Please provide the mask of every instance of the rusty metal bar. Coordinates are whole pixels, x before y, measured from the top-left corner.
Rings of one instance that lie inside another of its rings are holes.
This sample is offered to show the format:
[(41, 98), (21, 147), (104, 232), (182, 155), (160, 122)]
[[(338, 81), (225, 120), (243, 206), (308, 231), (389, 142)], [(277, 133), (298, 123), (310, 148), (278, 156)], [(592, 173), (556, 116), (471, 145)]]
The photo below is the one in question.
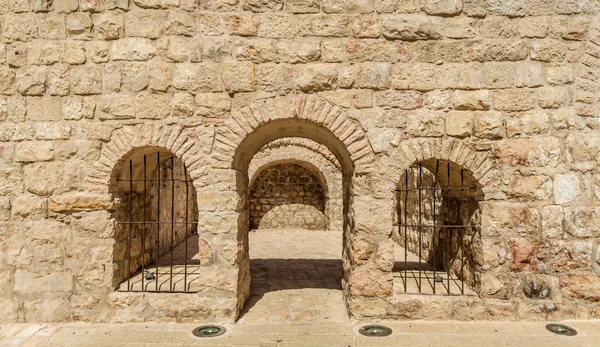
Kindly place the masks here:
[[(405, 277), (404, 275), (405, 282), (404, 280), (405, 294), (407, 291), (407, 284), (408, 280), (407, 273), (408, 260), (407, 262), (408, 254), (408, 228), (409, 227), (405, 226), (404, 231), (405, 236), (404, 234), (405, 239), (404, 244), (405, 252), (404, 273)], [(407, 191), (405, 192), (404, 209), (404, 219), (406, 222), (407, 218), (407, 210), (408, 196), (409, 192)], [(406, 169), (405, 172), (405, 186), (408, 190), (408, 169)]]
[(175, 190), (174, 173), (175, 169), (174, 164), (174, 155), (171, 158), (171, 239), (170, 270), (170, 290), (173, 291), (173, 271), (174, 249), (174, 243), (175, 209)]
[(184, 223), (185, 230), (184, 234), (185, 242), (185, 252), (184, 273), (184, 290), (187, 290), (187, 271), (188, 249), (188, 224), (189, 194), (189, 186), (187, 180), (187, 169), (184, 163), (183, 165), (184, 175), (186, 188), (185, 213), (185, 225)]
[[(131, 251), (132, 229), (132, 225), (130, 224), (128, 229), (129, 231), (129, 235), (126, 247), (127, 247), (128, 268), (128, 272), (127, 289), (130, 290), (131, 288), (130, 284), (131, 272)], [(133, 219), (133, 184), (130, 180), (129, 185), (129, 220), (132, 221)], [(130, 158), (129, 165), (129, 176), (132, 180), (132, 161)]]
[(161, 181), (160, 168), (161, 170), (160, 156), (160, 152), (157, 152), (157, 183), (158, 181), (157, 188), (157, 210), (156, 225), (157, 229), (156, 242), (156, 268), (155, 281), (156, 291), (158, 291), (159, 275), (159, 269), (160, 247), (160, 201)]
[[(436, 231), (436, 198), (437, 190), (433, 190), (433, 197), (432, 201), (433, 206), (432, 211), (433, 209), (433, 233), (432, 240), (433, 246), (432, 244), (433, 254), (433, 294), (436, 294), (436, 255), (437, 251), (436, 246), (436, 241), (438, 238), (438, 234)], [(439, 171), (439, 160), (437, 160), (436, 165), (435, 179), (434, 184), (437, 180), (437, 176)]]
[[(453, 229), (449, 229), (449, 234), (447, 242), (448, 246), (448, 255), (452, 255), (452, 233)], [(447, 265), (447, 292), (449, 296), (450, 294), (450, 270), (451, 264)], [(450, 168), (450, 162), (447, 162), (447, 187), (450, 187), (450, 177), (451, 173)]]
[[(141, 286), (144, 290), (145, 270), (144, 258), (145, 254), (145, 235), (147, 228), (147, 224), (142, 224), (141, 245), (142, 252), (141, 257), (142, 273)], [(147, 175), (146, 170), (147, 172), (147, 158), (144, 154), (143, 161), (144, 192), (143, 211), (143, 220), (145, 221), (147, 218), (147, 185), (146, 181)]]
[(422, 260), (422, 230), (420, 226), (422, 223), (422, 190), (420, 189), (422, 184), (422, 165), (423, 164), (419, 163), (419, 169), (418, 192), (418, 222), (419, 226), (417, 230), (419, 253), (418, 258), (419, 256), (419, 267), (418, 265), (419, 273), (419, 284), (418, 282), (419, 293), (423, 292), (422, 291), (422, 278), (421, 274)]
[[(461, 227), (460, 232), (460, 243), (461, 265), (461, 294), (465, 295), (464, 294), (464, 233), (465, 229)], [(463, 223), (462, 218), (463, 198), (464, 200), (463, 194), (463, 190), (459, 193), (461, 193), (458, 211), (458, 218), (457, 223)], [(465, 170), (461, 169), (461, 187), (465, 186), (464, 185), (464, 171)]]

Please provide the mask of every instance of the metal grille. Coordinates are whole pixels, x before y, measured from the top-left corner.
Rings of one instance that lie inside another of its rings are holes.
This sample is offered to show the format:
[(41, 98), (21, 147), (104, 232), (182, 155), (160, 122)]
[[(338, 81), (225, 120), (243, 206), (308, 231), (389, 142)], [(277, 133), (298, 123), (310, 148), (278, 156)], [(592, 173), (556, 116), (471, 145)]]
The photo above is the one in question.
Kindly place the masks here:
[(405, 170), (402, 181), (395, 191), (397, 195), (398, 228), (397, 241), (403, 248), (403, 262), (396, 263), (395, 271), (402, 279), (404, 293), (435, 294), (470, 294), (470, 288), (465, 288), (465, 279), (470, 277), (465, 271), (465, 266), (468, 262), (466, 249), (470, 243), (467, 239), (473, 235), (473, 225), (469, 222), (472, 211), (472, 200), (477, 188), (465, 182), (465, 171), (453, 164), (437, 161), (429, 162), (426, 168), (422, 163), (418, 163)]
[[(165, 153), (156, 152), (150, 155), (145, 154), (141, 163), (129, 159), (128, 164), (129, 173), (127, 178), (117, 179), (126, 206), (122, 207), (121, 215), (123, 220), (119, 222), (126, 239), (126, 254), (121, 266), (125, 266), (127, 281), (122, 283), (118, 290), (123, 291), (164, 292), (193, 292), (193, 283), (198, 279), (199, 263), (195, 256), (198, 248), (197, 225), (191, 207), (196, 201), (191, 179), (183, 162)], [(152, 164), (149, 160), (156, 160)]]

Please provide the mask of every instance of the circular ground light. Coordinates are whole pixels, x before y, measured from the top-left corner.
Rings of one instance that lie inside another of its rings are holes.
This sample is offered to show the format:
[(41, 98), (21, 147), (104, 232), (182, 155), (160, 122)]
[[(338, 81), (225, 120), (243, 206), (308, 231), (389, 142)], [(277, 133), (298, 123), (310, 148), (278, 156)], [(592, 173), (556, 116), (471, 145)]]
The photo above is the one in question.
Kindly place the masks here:
[(194, 335), (198, 337), (214, 337), (222, 335), (226, 332), (226, 328), (222, 326), (216, 325), (206, 325), (195, 328), (192, 333)]
[(392, 334), (392, 329), (388, 327), (380, 325), (366, 325), (368, 326), (364, 326), (359, 329), (359, 333), (362, 335), (370, 337), (381, 337), (388, 336)]
[(553, 333), (560, 335), (567, 336), (573, 336), (577, 335), (577, 331), (565, 325), (557, 324), (546, 324), (546, 329)]

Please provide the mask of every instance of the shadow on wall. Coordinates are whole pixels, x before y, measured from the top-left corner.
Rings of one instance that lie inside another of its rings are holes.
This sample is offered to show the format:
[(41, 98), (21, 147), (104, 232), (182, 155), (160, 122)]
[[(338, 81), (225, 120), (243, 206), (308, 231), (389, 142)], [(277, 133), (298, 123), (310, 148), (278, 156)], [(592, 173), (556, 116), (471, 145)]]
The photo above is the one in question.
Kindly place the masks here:
[(316, 176), (305, 167), (292, 163), (285, 163), (271, 166), (259, 173), (250, 190), (250, 229), (297, 228), (313, 230), (323, 230), (327, 228), (327, 218), (325, 214), (326, 198), (326, 191)]

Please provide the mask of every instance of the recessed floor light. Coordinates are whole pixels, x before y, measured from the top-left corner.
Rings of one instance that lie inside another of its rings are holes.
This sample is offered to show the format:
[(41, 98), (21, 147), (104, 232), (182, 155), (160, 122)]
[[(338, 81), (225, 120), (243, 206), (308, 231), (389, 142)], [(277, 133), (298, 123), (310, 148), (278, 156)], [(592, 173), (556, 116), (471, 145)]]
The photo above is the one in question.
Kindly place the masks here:
[(553, 333), (560, 335), (569, 336), (573, 336), (577, 335), (577, 331), (574, 329), (565, 325), (559, 324), (546, 324), (546, 329)]
[(226, 332), (226, 328), (222, 326), (216, 325), (206, 325), (195, 328), (192, 333), (194, 335), (198, 337), (214, 337), (222, 335)]
[(364, 326), (359, 329), (359, 333), (362, 335), (370, 337), (381, 337), (388, 336), (392, 334), (392, 329), (388, 327), (380, 325), (368, 325)]

